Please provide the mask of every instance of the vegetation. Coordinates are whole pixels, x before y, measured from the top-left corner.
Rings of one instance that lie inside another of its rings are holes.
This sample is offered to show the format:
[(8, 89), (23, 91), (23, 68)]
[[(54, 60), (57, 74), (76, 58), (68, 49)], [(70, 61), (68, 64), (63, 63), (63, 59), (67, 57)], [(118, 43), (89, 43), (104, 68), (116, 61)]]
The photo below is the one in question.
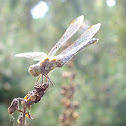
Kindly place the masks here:
[[(89, 24), (94, 24), (100, 22), (102, 25), (100, 30), (97, 35), (99, 42), (95, 45), (88, 47), (76, 55), (74, 62), (74, 70), (76, 73), (75, 81), (76, 87), (74, 100), (79, 102), (79, 108), (77, 109), (79, 117), (76, 121), (76, 126), (122, 126), (126, 125), (126, 77), (126, 36), (125, 38), (126, 28), (125, 21), (126, 19), (125, 10), (126, 0), (117, 1), (114, 7), (108, 7), (105, 0), (52, 0), (45, 0), (49, 8), (48, 12), (40, 19), (33, 19), (31, 15), (30, 11), (40, 0), (0, 0), (1, 5), (0, 12), (0, 65), (1, 63), (0, 72), (0, 121), (0, 126), (6, 126), (12, 124), (13, 121), (7, 111), (8, 108), (13, 98), (24, 97), (28, 91), (32, 90), (35, 82), (37, 78), (30, 76), (27, 70), (30, 65), (36, 63), (32, 61), (33, 60), (16, 58), (13, 56), (17, 53), (24, 52), (41, 51), (48, 53), (62, 35), (69, 24), (73, 19), (81, 15), (85, 15), (85, 21)], [(30, 112), (34, 120), (27, 120), (27, 125), (34, 126), (60, 126), (59, 116), (62, 112), (63, 106), (60, 102), (63, 96), (60, 93), (63, 82), (62, 75), (63, 71), (69, 72), (68, 66), (65, 66), (61, 68), (57, 68), (52, 72), (49, 75), (55, 86), (47, 91), (41, 102), (32, 106)], [(74, 41), (80, 34), (78, 32), (70, 41)], [(19, 113), (14, 113), (15, 120), (17, 120)]]

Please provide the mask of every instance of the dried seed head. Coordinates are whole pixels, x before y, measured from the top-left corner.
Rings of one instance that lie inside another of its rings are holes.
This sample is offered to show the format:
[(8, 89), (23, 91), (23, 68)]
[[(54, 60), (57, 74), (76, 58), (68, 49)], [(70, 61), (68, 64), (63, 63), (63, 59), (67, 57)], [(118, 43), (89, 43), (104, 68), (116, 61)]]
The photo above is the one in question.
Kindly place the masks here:
[(73, 107), (76, 109), (80, 108), (79, 107), (79, 102), (75, 101), (74, 103), (73, 101)]
[(75, 119), (77, 119), (79, 115), (78, 114), (77, 112), (73, 112), (72, 117)]
[(47, 83), (43, 83), (45, 84), (38, 84), (34, 86), (35, 90), (38, 92), (45, 91), (49, 86), (49, 84)]
[(19, 108), (19, 100), (16, 98), (14, 98), (12, 102), (11, 103), (11, 104), (8, 109), (9, 114), (13, 114), (15, 110)]
[(22, 125), (22, 119), (23, 117), (22, 112), (18, 118), (17, 122), (21, 125)]
[(64, 95), (65, 95), (65, 90), (63, 89), (61, 89), (61, 94)]
[(25, 115), (27, 117), (31, 119), (33, 119), (28, 111)]
[(59, 120), (62, 122), (66, 121), (65, 120), (65, 116), (66, 115), (62, 114), (59, 116)]
[(64, 72), (62, 75), (62, 76), (65, 80), (65, 78), (70, 78), (71, 76), (71, 72)]

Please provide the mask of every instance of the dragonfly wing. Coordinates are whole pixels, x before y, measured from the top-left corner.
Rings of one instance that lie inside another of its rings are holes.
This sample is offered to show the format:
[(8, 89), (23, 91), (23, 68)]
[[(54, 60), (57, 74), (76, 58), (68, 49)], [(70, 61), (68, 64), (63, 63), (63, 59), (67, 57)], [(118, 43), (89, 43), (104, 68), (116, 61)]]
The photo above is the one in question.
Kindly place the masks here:
[(47, 56), (48, 55), (42, 52), (27, 52), (25, 53), (21, 53), (14, 55), (17, 57), (23, 57), (32, 59), (36, 61), (39, 61), (45, 59)]
[[(84, 44), (82, 43), (86, 43), (90, 42), (88, 41), (91, 40), (91, 39), (96, 33), (99, 29), (101, 25), (99, 22), (98, 24), (96, 24), (88, 28), (76, 41), (70, 46), (61, 53), (62, 54), (66, 54), (66, 53), (80, 45), (82, 46)], [(82, 44), (82, 45), (81, 45), (81, 44)]]
[(99, 39), (95, 38), (92, 39), (86, 43), (80, 45), (75, 48), (74, 48), (70, 51), (65, 54), (59, 54), (59, 55), (54, 57), (55, 60), (56, 58), (56, 63), (57, 67), (61, 67), (65, 64), (75, 55), (81, 50), (91, 44), (93, 44), (97, 42), (98, 42)]
[(74, 20), (67, 29), (61, 38), (52, 49), (49, 53), (48, 55), (49, 57), (54, 55), (58, 50), (64, 42), (66, 42), (72, 35), (73, 37), (73, 33), (74, 35), (80, 27), (83, 21), (84, 17), (85, 16), (80, 16)]

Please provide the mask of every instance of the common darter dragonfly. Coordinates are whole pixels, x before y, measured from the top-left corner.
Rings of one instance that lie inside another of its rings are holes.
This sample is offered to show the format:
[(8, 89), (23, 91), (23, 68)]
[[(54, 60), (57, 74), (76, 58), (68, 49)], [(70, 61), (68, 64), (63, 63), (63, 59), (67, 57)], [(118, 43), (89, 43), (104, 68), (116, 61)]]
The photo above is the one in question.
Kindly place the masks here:
[(96, 38), (92, 38), (96, 33), (99, 29), (101, 25), (100, 23), (93, 25), (87, 28), (86, 29), (83, 33), (72, 45), (67, 48), (62, 52), (59, 55), (55, 56), (54, 56), (61, 46), (70, 38), (77, 32), (83, 23), (84, 16), (80, 16), (74, 20), (69, 26), (61, 38), (55, 45), (51, 50), (48, 55), (43, 52), (31, 52), (21, 53), (14, 55), (17, 57), (21, 57), (30, 58), (36, 61), (40, 61), (38, 63), (34, 64), (29, 67), (28, 71), (32, 76), (36, 77), (39, 75), (38, 81), (42, 75), (42, 84), (43, 82), (43, 77), (45, 77), (47, 82), (48, 79), (51, 83), (52, 83), (48, 76), (48, 73), (53, 70), (53, 69), (57, 67), (61, 67), (65, 64), (75, 55), (81, 50), (91, 44), (93, 44), (97, 42), (99, 40)]

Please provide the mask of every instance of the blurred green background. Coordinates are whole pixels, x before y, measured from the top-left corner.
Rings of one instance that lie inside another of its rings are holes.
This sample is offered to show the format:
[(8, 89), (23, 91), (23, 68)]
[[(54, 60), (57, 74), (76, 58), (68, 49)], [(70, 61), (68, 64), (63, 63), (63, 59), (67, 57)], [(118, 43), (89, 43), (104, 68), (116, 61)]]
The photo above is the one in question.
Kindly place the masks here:
[[(30, 65), (36, 63), (29, 59), (13, 57), (16, 53), (37, 51), (41, 51), (48, 53), (55, 44), (60, 38), (73, 19), (81, 15), (85, 15), (85, 22), (91, 25), (99, 22), (102, 24), (101, 28), (95, 37), (99, 38), (99, 42), (95, 45), (91, 45), (76, 55), (75, 62), (75, 71), (77, 75), (75, 82), (77, 86), (74, 99), (80, 103), (80, 108), (78, 109), (79, 117), (76, 122), (77, 126), (126, 126), (126, 1), (124, 0), (51, 0), (45, 0), (48, 7), (47, 12), (40, 18), (36, 18), (31, 15), (31, 10), (40, 0), (0, 0), (0, 65), (1, 63), (0, 72), (0, 126), (9, 126), (13, 120), (8, 113), (7, 109), (13, 99), (17, 97), (24, 97), (28, 91), (33, 90), (34, 83), (37, 78), (33, 78), (27, 71)], [(27, 120), (28, 126), (59, 126), (59, 116), (64, 106), (60, 102), (62, 97), (60, 93), (61, 87), (64, 81), (62, 78), (62, 73), (70, 70), (65, 66), (61, 68), (57, 68), (48, 75), (56, 86), (47, 92), (39, 103), (33, 105), (30, 111), (34, 119), (32, 120)], [(15, 121), (20, 113), (14, 113)], [(41, 7), (41, 13), (44, 13), (44, 7)], [(76, 39), (76, 35), (70, 40), (74, 41)], [(116, 3), (111, 5), (113, 1)]]

